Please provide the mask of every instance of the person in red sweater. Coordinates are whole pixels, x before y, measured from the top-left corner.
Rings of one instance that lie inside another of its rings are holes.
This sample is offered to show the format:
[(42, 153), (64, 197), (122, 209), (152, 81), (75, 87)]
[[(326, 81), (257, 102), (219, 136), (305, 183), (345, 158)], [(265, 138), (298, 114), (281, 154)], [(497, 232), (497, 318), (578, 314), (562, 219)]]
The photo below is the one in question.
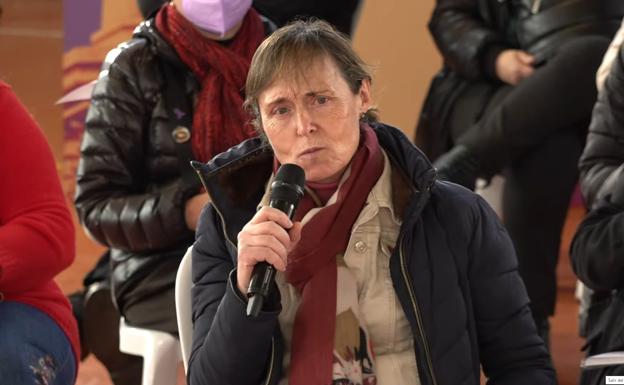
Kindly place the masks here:
[(79, 338), (77, 325), (71, 311), (70, 304), (52, 278), (72, 263), (75, 255), (74, 226), (59, 181), (52, 153), (40, 128), (6, 83), (0, 82), (0, 383), (13, 385), (30, 384), (67, 385), (75, 382), (79, 349)]

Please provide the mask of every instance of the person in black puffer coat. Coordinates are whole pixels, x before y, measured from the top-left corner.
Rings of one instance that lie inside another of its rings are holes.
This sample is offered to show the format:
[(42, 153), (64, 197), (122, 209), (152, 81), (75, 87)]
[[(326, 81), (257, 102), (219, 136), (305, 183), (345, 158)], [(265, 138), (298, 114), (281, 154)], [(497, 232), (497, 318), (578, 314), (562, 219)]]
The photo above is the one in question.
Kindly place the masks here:
[(502, 201), (502, 217), (517, 250), (521, 272), (531, 299), (531, 309), (544, 338), (548, 341), (548, 317), (554, 314), (556, 291), (556, 267), (562, 228), (577, 177), (576, 165), (581, 152), (596, 94), (594, 77), (604, 53), (624, 14), (624, 2), (613, 0), (437, 0), (429, 26), (444, 60), (444, 68), (434, 79), (417, 128), (416, 141), (434, 161), (440, 177), (474, 189), (477, 176), (486, 180), (501, 172), (506, 178)]
[[(624, 328), (621, 321), (624, 316), (624, 272), (622, 261), (624, 238), (624, 164), (624, 100), (624, 47), (620, 47), (594, 109), (585, 148), (579, 163), (581, 189), (586, 202), (591, 209), (577, 230), (571, 246), (571, 256), (572, 266), (581, 281), (594, 291), (587, 319), (587, 337), (586, 350), (588, 355), (624, 350)], [(581, 374), (581, 385), (602, 384), (605, 375), (624, 375), (624, 365), (585, 370)]]
[[(264, 37), (274, 29), (273, 24), (247, 5), (243, 14), (227, 16), (228, 30), (209, 30), (211, 13), (186, 13), (190, 6), (202, 6), (201, 3), (175, 1), (164, 6), (136, 29), (132, 38), (109, 53), (93, 93), (87, 116), (78, 169), (75, 203), (82, 225), (93, 238), (110, 249), (111, 270), (110, 283), (116, 307), (129, 325), (177, 333), (174, 299), (174, 283), (178, 265), (187, 248), (191, 245), (200, 210), (208, 200), (189, 164), (190, 159), (208, 160), (215, 154), (255, 134), (242, 107), (242, 88), (253, 53)], [(113, 337), (90, 349), (107, 366), (116, 385), (141, 383), (141, 358), (120, 355), (113, 332)], [(119, 328), (108, 316), (99, 335), (109, 336), (108, 328)], [(85, 316), (89, 315), (88, 301)]]

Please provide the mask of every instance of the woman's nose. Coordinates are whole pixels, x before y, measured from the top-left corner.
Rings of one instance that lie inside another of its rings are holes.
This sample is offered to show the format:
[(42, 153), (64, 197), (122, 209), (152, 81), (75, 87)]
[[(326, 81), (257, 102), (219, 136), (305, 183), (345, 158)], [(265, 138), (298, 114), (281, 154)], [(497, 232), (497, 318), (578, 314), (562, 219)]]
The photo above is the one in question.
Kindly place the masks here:
[(316, 127), (314, 122), (313, 115), (308, 110), (304, 109), (300, 109), (297, 113), (297, 135), (306, 135), (316, 130)]

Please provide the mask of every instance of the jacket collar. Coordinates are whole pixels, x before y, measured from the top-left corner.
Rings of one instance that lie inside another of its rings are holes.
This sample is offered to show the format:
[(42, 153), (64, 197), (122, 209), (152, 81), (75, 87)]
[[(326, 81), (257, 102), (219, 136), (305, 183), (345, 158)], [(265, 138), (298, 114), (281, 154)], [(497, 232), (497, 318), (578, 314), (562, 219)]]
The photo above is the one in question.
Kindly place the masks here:
[[(219, 212), (229, 241), (235, 246), (236, 235), (255, 213), (257, 204), (261, 200), (266, 188), (266, 183), (271, 175), (273, 164), (273, 153), (269, 144), (257, 137), (245, 141), (223, 153), (219, 154), (207, 163), (191, 162), (207, 191), (215, 208)], [(380, 144), (390, 159), (393, 169), (393, 203), (395, 207), (395, 215), (402, 218), (405, 223), (415, 219), (428, 200), (430, 188), (433, 184), (436, 173), (430, 162), (420, 150), (416, 148), (399, 129), (380, 123), (372, 123)]]
[(154, 53), (166, 60), (175, 66), (188, 71), (187, 66), (183, 63), (173, 47), (163, 38), (156, 28), (155, 18), (152, 17), (140, 23), (135, 29), (133, 33), (133, 38), (143, 38), (149, 41)]

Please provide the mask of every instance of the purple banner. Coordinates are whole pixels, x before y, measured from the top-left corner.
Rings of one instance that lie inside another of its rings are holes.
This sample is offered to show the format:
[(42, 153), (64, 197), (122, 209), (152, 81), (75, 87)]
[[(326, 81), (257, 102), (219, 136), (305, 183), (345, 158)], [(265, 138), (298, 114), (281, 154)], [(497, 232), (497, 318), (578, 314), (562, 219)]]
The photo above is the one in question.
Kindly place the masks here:
[(64, 53), (75, 47), (89, 45), (89, 41), (91, 34), (99, 29), (101, 24), (101, 18), (102, 0), (63, 0), (64, 10)]

